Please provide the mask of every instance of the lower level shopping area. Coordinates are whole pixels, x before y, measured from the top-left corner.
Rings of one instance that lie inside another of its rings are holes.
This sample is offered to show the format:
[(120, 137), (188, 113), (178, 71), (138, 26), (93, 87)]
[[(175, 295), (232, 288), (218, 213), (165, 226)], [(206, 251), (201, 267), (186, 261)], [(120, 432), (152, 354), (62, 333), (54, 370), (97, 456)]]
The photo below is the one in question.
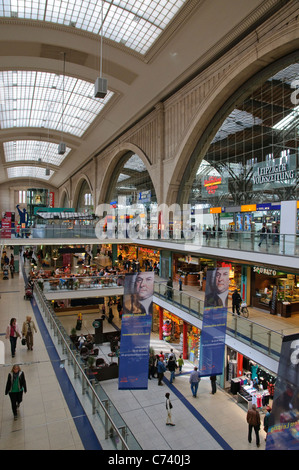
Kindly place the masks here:
[[(98, 441), (88, 428), (86, 420), (96, 428), (95, 418), (90, 409), (83, 410), (76, 401), (74, 389), (65, 373), (58, 358), (52, 357), (53, 345), (48, 344), (48, 331), (43, 331), (42, 322), (34, 302), (24, 299), (24, 281), (22, 276), (15, 275), (13, 279), (0, 280), (1, 302), (4, 308), (1, 317), (1, 341), (5, 341), (5, 365), (0, 368), (1, 383), (5, 384), (13, 362), (19, 364), (26, 377), (27, 391), (18, 410), (18, 419), (14, 421), (8, 396), (3, 393), (0, 398), (0, 449), (5, 450), (101, 450), (111, 438)], [(118, 391), (118, 379), (111, 379), (100, 382), (101, 389), (112, 401), (131, 432), (135, 437), (141, 449), (148, 450), (191, 450), (220, 450), (224, 449), (247, 450), (256, 450), (255, 440), (250, 445), (247, 438), (246, 407), (242, 402), (238, 403), (235, 395), (218, 387), (215, 395), (211, 395), (211, 386), (209, 378), (202, 379), (199, 385), (197, 398), (193, 398), (190, 387), (189, 377), (194, 365), (185, 359), (181, 374), (176, 373), (174, 383), (170, 384), (170, 372), (164, 374), (163, 386), (159, 387), (157, 377), (148, 380), (148, 390)], [(33, 350), (29, 351), (18, 342), (15, 357), (12, 362), (9, 345), (4, 338), (4, 332), (13, 310), (21, 326), (27, 315), (31, 315), (37, 327), (37, 333), (35, 333)], [(169, 353), (172, 346), (178, 358), (180, 352), (179, 345), (160, 340), (156, 334), (151, 334), (151, 345), (157, 353)], [(94, 334), (93, 322), (98, 313), (83, 313), (81, 334)], [(165, 393), (169, 392), (173, 406), (172, 417), (175, 427), (166, 426)], [(104, 321), (104, 331), (118, 331), (120, 324), (116, 305), (113, 309), (114, 315), (113, 322)], [(60, 316), (59, 318), (66, 331), (70, 332), (77, 320), (77, 314)], [(100, 348), (100, 354), (109, 365), (111, 360), (109, 356), (110, 344), (104, 343)], [(262, 428), (260, 435), (261, 444), (259, 450), (265, 449), (265, 434)], [(117, 449), (118, 442), (113, 442)]]
[[(213, 395), (209, 377), (203, 377), (199, 385), (197, 399), (192, 396), (189, 380), (190, 374), (199, 361), (201, 331), (192, 320), (181, 319), (169, 300), (167, 308), (154, 304), (151, 337), (151, 347), (158, 356), (162, 351), (166, 358), (172, 348), (177, 358), (181, 355), (184, 362), (181, 373), (177, 369), (174, 382), (170, 384), (170, 372), (166, 370), (162, 387), (158, 387), (157, 377), (150, 377), (147, 390), (118, 390), (118, 377), (103, 376), (103, 367), (99, 365), (96, 375), (97, 384), (113, 404), (141, 449), (174, 449), (178, 450), (221, 449), (256, 450), (255, 441), (248, 443), (246, 415), (252, 404), (256, 404), (263, 422), (268, 405), (272, 405), (278, 371), (226, 344), (223, 374), (217, 377), (217, 392)], [(208, 268), (217, 265), (215, 260), (177, 253), (168, 253), (163, 250), (153, 250), (147, 247), (122, 246), (72, 247), (32, 247), (28, 245), (19, 253), (7, 246), (3, 252), (10, 260), (13, 255), (16, 270), (13, 274), (3, 275), (0, 281), (1, 300), (1, 338), (5, 343), (5, 366), (1, 367), (1, 381), (5, 384), (7, 373), (13, 362), (4, 335), (12, 310), (21, 325), (29, 313), (39, 324), (41, 320), (34, 296), (27, 298), (22, 266), (41, 288), (41, 292), (61, 296), (50, 303), (56, 318), (68, 337), (75, 333), (77, 340), (80, 335), (95, 337), (95, 321), (104, 310), (103, 330), (108, 336), (121, 334), (122, 294), (109, 295), (112, 279), (116, 289), (122, 289), (122, 279), (128, 270), (154, 270), (156, 283), (164, 287), (171, 272), (175, 296), (188, 294), (202, 305), (205, 294), (205, 273)], [(12, 424), (9, 400), (7, 396), (1, 397), (1, 448), (9, 449), (16, 432), (20, 435), (20, 448), (86, 448), (81, 428), (69, 403), (69, 393), (64, 393), (61, 381), (70, 381), (67, 376), (62, 377), (59, 358), (49, 357), (49, 345), (45, 343), (47, 335), (38, 325), (33, 351), (28, 351), (19, 344), (14, 361), (20, 363), (28, 379), (28, 390), (20, 409), (20, 420)], [(297, 285), (297, 274), (276, 272), (269, 267), (243, 266), (233, 262), (229, 265), (231, 295), (236, 288), (247, 295), (249, 318), (244, 321), (260, 325), (281, 335), (299, 332), (299, 318), (294, 309), (289, 316), (276, 309), (275, 313), (267, 303), (253, 305), (253, 299), (267, 299), (274, 286), (278, 286), (276, 304), (286, 305), (286, 289), (292, 290), (294, 305)], [(44, 382), (46, 374), (52, 382), (64, 410), (62, 420), (73, 440), (71, 444), (51, 438), (49, 409), (55, 406)], [(106, 372), (112, 362), (116, 368), (119, 360), (110, 340), (99, 345), (93, 341), (91, 351), (97, 350), (95, 358), (105, 362)], [(165, 392), (169, 392), (174, 406), (172, 414), (175, 427), (166, 426)], [(260, 433), (260, 449), (264, 449), (266, 436), (262, 425)], [(82, 330), (76, 330), (78, 313), (82, 315)], [(232, 318), (232, 300), (229, 294), (228, 315)], [(88, 420), (93, 422), (92, 412), (84, 411)], [(105, 449), (106, 437), (97, 444)], [(258, 285), (261, 292), (261, 297), (255, 295)], [(71, 421), (75, 422), (76, 432), (71, 427)], [(25, 423), (31, 429), (29, 434), (26, 430)], [(39, 406), (34, 405), (33, 400), (38, 400)], [(113, 316), (109, 320), (110, 306)], [(51, 288), (50, 281), (56, 279)], [(35, 388), (33, 393), (30, 379)]]

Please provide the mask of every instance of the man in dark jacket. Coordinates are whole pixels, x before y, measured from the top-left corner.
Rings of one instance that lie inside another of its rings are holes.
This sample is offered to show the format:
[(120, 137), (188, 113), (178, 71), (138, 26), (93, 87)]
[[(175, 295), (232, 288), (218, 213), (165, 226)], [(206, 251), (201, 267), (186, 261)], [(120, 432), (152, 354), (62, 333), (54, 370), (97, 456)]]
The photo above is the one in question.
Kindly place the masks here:
[(260, 445), (259, 433), (260, 427), (260, 415), (256, 408), (256, 405), (252, 404), (252, 409), (248, 410), (247, 415), (247, 422), (249, 426), (248, 431), (248, 439), (249, 443), (251, 443), (252, 435), (252, 429), (254, 429), (256, 436), (256, 444), (258, 448)]
[(240, 315), (240, 305), (242, 301), (242, 299), (236, 288), (232, 296), (232, 310), (234, 314), (236, 309), (237, 314)]

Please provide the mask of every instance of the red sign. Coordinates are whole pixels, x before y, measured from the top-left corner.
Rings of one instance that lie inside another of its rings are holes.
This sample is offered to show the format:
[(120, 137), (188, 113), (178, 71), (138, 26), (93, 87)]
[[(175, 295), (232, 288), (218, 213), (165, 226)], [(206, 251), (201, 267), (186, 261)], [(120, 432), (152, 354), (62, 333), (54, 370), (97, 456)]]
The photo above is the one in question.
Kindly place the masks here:
[(50, 192), (49, 201), (49, 206), (50, 208), (54, 208), (54, 192)]
[(209, 194), (214, 194), (221, 183), (222, 182), (221, 177), (214, 176), (210, 176), (208, 180), (204, 180), (204, 186)]
[(7, 211), (2, 219), (1, 228), (1, 237), (4, 238), (11, 238), (12, 218), (12, 213)]

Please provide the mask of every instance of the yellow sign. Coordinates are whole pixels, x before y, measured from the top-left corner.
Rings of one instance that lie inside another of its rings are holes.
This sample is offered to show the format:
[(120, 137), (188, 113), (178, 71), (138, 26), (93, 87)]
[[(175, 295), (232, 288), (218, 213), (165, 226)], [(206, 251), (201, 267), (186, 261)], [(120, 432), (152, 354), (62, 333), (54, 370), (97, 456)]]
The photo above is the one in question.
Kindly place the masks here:
[(252, 204), (250, 205), (242, 205), (241, 208), (241, 212), (249, 212), (256, 211), (256, 204)]
[(210, 213), (221, 213), (221, 207), (217, 207), (215, 208), (210, 208)]

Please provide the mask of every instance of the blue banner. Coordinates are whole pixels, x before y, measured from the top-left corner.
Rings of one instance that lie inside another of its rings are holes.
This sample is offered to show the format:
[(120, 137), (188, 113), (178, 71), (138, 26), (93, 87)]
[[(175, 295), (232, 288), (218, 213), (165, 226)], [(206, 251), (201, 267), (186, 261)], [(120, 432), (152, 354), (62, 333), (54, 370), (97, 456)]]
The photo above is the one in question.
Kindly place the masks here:
[(221, 375), (223, 371), (227, 317), (228, 287), (229, 289), (229, 267), (225, 267), (207, 271), (207, 277), (203, 321), (200, 342), (199, 376)]
[(148, 389), (149, 352), (152, 318), (154, 279), (154, 272), (140, 272), (135, 274), (126, 274), (124, 285), (123, 308), (120, 349), (119, 366), (119, 389)]
[(272, 410), (269, 416), (268, 426), (268, 431), (266, 441), (266, 450), (299, 450), (299, 334), (294, 334), (283, 338), (277, 378), (275, 385), (275, 389)]

